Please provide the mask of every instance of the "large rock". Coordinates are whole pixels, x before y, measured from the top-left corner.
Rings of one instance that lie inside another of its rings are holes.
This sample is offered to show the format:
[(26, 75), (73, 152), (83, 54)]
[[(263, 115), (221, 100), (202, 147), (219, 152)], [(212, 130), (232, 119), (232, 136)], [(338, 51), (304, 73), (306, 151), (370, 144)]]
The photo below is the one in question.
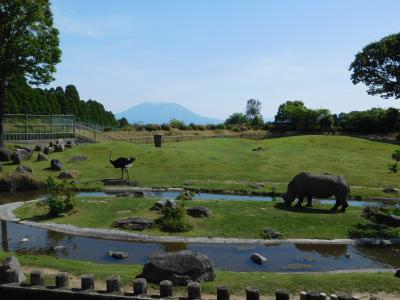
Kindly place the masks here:
[(80, 172), (76, 170), (71, 170), (73, 171), (65, 171), (61, 172), (58, 176), (59, 179), (75, 179), (80, 177)]
[(193, 195), (191, 191), (188, 191), (186, 190), (182, 192), (176, 197), (176, 200), (191, 200), (193, 199)]
[(34, 148), (34, 151), (41, 152), (43, 149), (44, 148), (40, 145), (36, 145)]
[(165, 199), (167, 200), (160, 200), (154, 203), (154, 204), (151, 208), (151, 210), (162, 210), (163, 208), (170, 207), (176, 207), (176, 203), (175, 200)]
[(65, 150), (65, 146), (62, 144), (56, 144), (54, 147), (54, 151), (57, 152), (64, 152)]
[(131, 230), (142, 230), (150, 228), (154, 225), (154, 221), (144, 218), (132, 217), (134, 218), (129, 218), (117, 221), (114, 223), (114, 227)]
[(54, 152), (54, 148), (50, 146), (49, 147), (45, 147), (43, 150), (43, 153), (47, 155)]
[(63, 169), (63, 164), (57, 159), (53, 159), (52, 158), (51, 163), (50, 169), (53, 170), (59, 171)]
[(28, 151), (25, 149), (16, 149), (14, 153), (11, 155), (11, 159), (15, 164), (19, 164), (24, 160), (26, 160), (30, 158), (32, 154), (32, 153)]
[(186, 286), (190, 282), (195, 281), (193, 282), (213, 281), (216, 275), (213, 264), (208, 257), (200, 253), (186, 250), (150, 256), (149, 261), (144, 265), (142, 274), (138, 277), (145, 278), (150, 282), (157, 284), (164, 280), (168, 280), (172, 281), (174, 285)]
[(15, 256), (13, 256), (6, 258), (0, 265), (0, 284), (2, 284), (7, 283), (6, 278), (6, 271), (10, 269), (14, 269), (17, 270), (18, 276), (18, 283), (22, 283), (26, 278), (22, 270), (22, 268), (18, 260)]
[(251, 260), (256, 263), (260, 265), (267, 261), (267, 259), (265, 257), (258, 253), (255, 253), (251, 255)]
[(31, 174), (32, 173), (32, 169), (31, 168), (27, 166), (20, 165), (16, 168), (16, 172), (23, 173), (27, 173)]
[(36, 161), (48, 161), (48, 156), (46, 154), (39, 152), (37, 157)]
[(116, 259), (124, 259), (128, 258), (128, 254), (127, 252), (115, 251), (110, 250), (110, 251), (107, 252), (107, 255)]
[(10, 161), (11, 159), (12, 153), (8, 148), (4, 147), (0, 147), (0, 161)]
[(186, 210), (188, 215), (193, 216), (191, 217), (202, 218), (208, 217), (211, 215), (211, 211), (209, 208), (201, 206), (195, 206), (197, 207), (193, 207), (189, 208)]
[(385, 187), (383, 190), (384, 193), (393, 194), (398, 194), (399, 191), (397, 191), (399, 190), (393, 187)]

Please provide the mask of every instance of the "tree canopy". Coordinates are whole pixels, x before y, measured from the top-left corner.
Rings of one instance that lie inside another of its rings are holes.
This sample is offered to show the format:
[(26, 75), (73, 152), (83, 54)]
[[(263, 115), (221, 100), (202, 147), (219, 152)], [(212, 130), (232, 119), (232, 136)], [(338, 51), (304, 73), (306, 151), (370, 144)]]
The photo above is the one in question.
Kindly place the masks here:
[(46, 84), (53, 80), (52, 74), (56, 71), (55, 66), (60, 61), (61, 55), (61, 51), (59, 48), (59, 33), (57, 29), (53, 27), (53, 18), (49, 0), (2, 0), (0, 3), (0, 105), (0, 146), (3, 146), (3, 134), (2, 121), (4, 112), (7, 83), (11, 80), (19, 76), (24, 76), (30, 84)]
[(352, 71), (351, 79), (354, 84), (363, 83), (368, 87), (367, 93), (371, 95), (379, 95), (384, 98), (394, 97), (396, 99), (400, 99), (400, 32), (383, 38), (379, 41), (370, 44), (364, 47), (360, 52), (356, 54), (355, 59), (350, 66), (349, 70)]

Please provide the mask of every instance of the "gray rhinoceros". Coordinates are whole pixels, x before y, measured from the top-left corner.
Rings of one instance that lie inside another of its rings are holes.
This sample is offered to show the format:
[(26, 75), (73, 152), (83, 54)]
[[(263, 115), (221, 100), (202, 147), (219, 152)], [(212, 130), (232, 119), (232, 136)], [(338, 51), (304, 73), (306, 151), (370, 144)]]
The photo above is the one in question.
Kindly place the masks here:
[(341, 211), (345, 211), (348, 206), (347, 200), (350, 190), (348, 183), (344, 177), (325, 173), (326, 174), (317, 174), (306, 172), (301, 172), (292, 179), (288, 186), (287, 192), (283, 196), (285, 203), (290, 205), (294, 201), (297, 196), (298, 198), (298, 202), (295, 206), (300, 207), (304, 197), (307, 197), (308, 202), (307, 207), (312, 207), (312, 197), (323, 198), (328, 198), (332, 196), (336, 197), (336, 202), (332, 209), (333, 210), (337, 210), (340, 205), (341, 207)]

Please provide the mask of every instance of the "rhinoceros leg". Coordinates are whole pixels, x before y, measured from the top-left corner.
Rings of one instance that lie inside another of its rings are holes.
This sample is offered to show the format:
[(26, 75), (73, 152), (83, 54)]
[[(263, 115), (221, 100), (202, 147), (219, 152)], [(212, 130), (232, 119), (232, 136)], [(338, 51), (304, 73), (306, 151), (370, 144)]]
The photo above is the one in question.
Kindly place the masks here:
[(307, 196), (307, 203), (306, 207), (312, 207), (312, 196), (308, 195), (310, 196)]
[(298, 201), (296, 205), (294, 206), (300, 208), (303, 201), (304, 197), (303, 195), (299, 195), (298, 197)]
[(339, 203), (337, 199), (336, 200), (335, 204), (331, 209), (331, 210), (336, 211), (338, 209), (339, 205)]

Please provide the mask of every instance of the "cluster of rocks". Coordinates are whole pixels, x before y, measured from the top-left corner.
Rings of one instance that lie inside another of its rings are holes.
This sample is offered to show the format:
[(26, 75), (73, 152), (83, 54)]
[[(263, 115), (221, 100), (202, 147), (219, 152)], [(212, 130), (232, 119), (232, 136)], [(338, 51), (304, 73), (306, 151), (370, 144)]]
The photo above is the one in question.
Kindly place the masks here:
[(283, 239), (284, 237), (282, 233), (271, 228), (263, 228), (265, 229), (261, 229), (260, 235), (261, 233), (262, 238), (267, 239)]
[(153, 227), (154, 223), (154, 221), (145, 218), (135, 217), (131, 217), (133, 218), (129, 218), (121, 220), (116, 221), (113, 225), (114, 227), (129, 230), (144, 230)]
[(107, 255), (116, 259), (124, 259), (128, 258), (128, 254), (127, 252), (115, 251), (110, 250), (110, 251), (107, 252)]
[[(187, 214), (190, 216), (197, 218), (205, 218), (211, 216), (212, 211), (208, 208), (203, 206), (197, 206), (186, 209)], [(176, 207), (177, 204), (176, 204), (175, 200), (166, 199), (164, 200), (160, 200), (154, 203), (154, 204), (151, 208), (151, 210), (162, 210), (163, 208), (172, 207)]]
[(50, 142), (48, 146), (40, 148), (38, 146), (39, 151), (40, 151), (47, 155), (54, 152), (63, 152), (66, 150), (65, 149), (74, 147), (76, 144), (75, 142), (71, 140), (66, 142), (64, 140), (60, 139), (59, 139), (54, 143), (55, 142)]
[(368, 219), (377, 224), (381, 224), (386, 226), (395, 227), (400, 227), (400, 216), (395, 215), (390, 213), (392, 212), (390, 208), (377, 208), (366, 207), (363, 211), (363, 216)]

